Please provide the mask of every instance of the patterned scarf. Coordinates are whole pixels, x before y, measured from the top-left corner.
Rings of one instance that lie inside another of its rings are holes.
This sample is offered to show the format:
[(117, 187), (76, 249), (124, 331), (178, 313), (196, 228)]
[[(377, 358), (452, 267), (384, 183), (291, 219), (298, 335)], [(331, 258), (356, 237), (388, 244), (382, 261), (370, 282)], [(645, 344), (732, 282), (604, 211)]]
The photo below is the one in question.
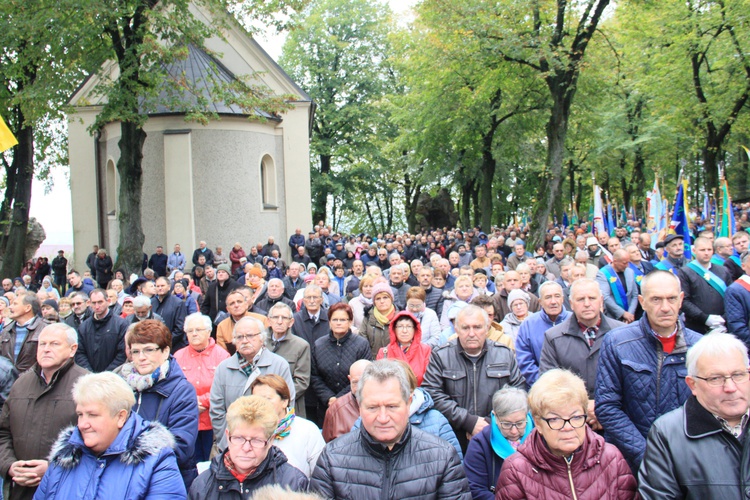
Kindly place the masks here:
[(291, 430), (291, 427), (295, 417), (295, 411), (292, 407), (288, 412), (281, 420), (278, 425), (275, 431), (275, 440), (281, 440), (289, 435)]
[(262, 349), (254, 358), (252, 362), (248, 361), (241, 355), (239, 351), (235, 352), (238, 359), (240, 369), (245, 375), (249, 377), (253, 372), (255, 368), (255, 362), (257, 361), (258, 357), (262, 351)]
[(163, 364), (151, 373), (143, 375), (139, 374), (132, 363), (125, 363), (122, 368), (121, 375), (134, 391), (141, 392), (150, 388), (157, 382), (166, 378), (169, 367), (169, 358)]
[(225, 452), (224, 457), (224, 465), (235, 478), (241, 483), (243, 483), (245, 479), (255, 471), (255, 469), (253, 469), (246, 474), (241, 474), (237, 471), (235, 466), (229, 454), (229, 452)]

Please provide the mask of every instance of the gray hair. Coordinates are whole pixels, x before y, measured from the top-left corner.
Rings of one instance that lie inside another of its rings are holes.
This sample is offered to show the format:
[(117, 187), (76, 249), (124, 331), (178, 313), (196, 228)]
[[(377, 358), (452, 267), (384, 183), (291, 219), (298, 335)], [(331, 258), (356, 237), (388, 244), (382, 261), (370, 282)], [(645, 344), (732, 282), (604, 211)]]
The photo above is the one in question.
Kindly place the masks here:
[(78, 335), (76, 330), (70, 326), (65, 323), (59, 322), (61, 323), (53, 323), (46, 326), (41, 330), (40, 334), (47, 330), (51, 331), (55, 330), (64, 332), (69, 345), (78, 345)]
[(277, 278), (273, 278), (267, 281), (269, 285), (271, 282), (278, 282), (283, 285), (283, 281), (281, 279)]
[(391, 378), (396, 379), (399, 384), (401, 395), (404, 401), (408, 401), (411, 395), (410, 385), (407, 376), (402, 367), (397, 361), (383, 359), (374, 362), (365, 368), (358, 385), (356, 397), (357, 401), (361, 402), (363, 389), (366, 383), (371, 379), (376, 381), (382, 383)]
[(197, 312), (189, 315), (185, 318), (184, 323), (184, 329), (186, 329), (191, 322), (196, 321), (201, 321), (203, 328), (210, 331), (212, 328), (212, 323), (210, 317), (199, 312)]
[(489, 316), (486, 311), (482, 308), (473, 304), (469, 304), (458, 312), (455, 320), (456, 329), (460, 321), (466, 316), (477, 314), (481, 315), (487, 328), (489, 328), (490, 324)]
[(550, 286), (555, 286), (561, 290), (562, 292), (562, 288), (560, 284), (555, 281), (546, 281), (541, 284), (538, 289), (538, 295), (541, 300), (541, 298), (543, 294), (544, 289)]
[(89, 301), (89, 296), (86, 292), (82, 291), (76, 291), (68, 296), (68, 298), (72, 300), (73, 299), (77, 297), (77, 298), (81, 298), (84, 302)]
[(521, 410), (528, 414), (529, 409), (528, 404), (528, 394), (524, 390), (514, 387), (507, 386), (495, 392), (492, 398), (492, 408), (496, 418), (503, 417)]
[(151, 299), (145, 296), (141, 295), (142, 296), (138, 296), (133, 299), (133, 304), (134, 308), (147, 307), (151, 308), (152, 302), (151, 304)]
[(588, 259), (588, 255), (586, 251), (582, 250), (577, 250), (574, 257), (575, 260), (582, 258)]
[(265, 325), (259, 320), (253, 317), (245, 316), (236, 322), (232, 332), (233, 336), (235, 335), (237, 327), (241, 325), (250, 324), (254, 324), (258, 329), (260, 333), (263, 344), (265, 344), (267, 337), (267, 331)]
[(569, 257), (565, 256), (558, 264), (560, 268), (565, 266), (574, 265), (575, 263), (575, 261)]
[(693, 377), (698, 375), (697, 364), (699, 359), (704, 356), (723, 358), (735, 352), (741, 353), (745, 367), (750, 365), (747, 346), (740, 340), (732, 334), (724, 333), (710, 333), (702, 337), (688, 350), (686, 358), (686, 363), (688, 374)]
[(595, 286), (598, 292), (598, 296), (602, 296), (601, 290), (598, 283), (593, 279), (583, 277), (574, 282), (570, 285), (569, 294), (572, 303), (572, 298), (577, 290), (582, 287), (586, 285), (592, 286), (591, 285)]
[(322, 296), (323, 292), (323, 291), (321, 287), (313, 283), (309, 283), (305, 288), (303, 292), (303, 297), (305, 293), (305, 292), (310, 291), (315, 292), (319, 292)]
[(72, 396), (75, 404), (100, 403), (106, 406), (109, 410), (111, 416), (115, 416), (120, 410), (125, 410), (129, 413), (135, 403), (135, 397), (133, 391), (125, 380), (112, 372), (105, 372), (83, 375), (77, 380), (72, 389)]
[(269, 318), (271, 316), (271, 312), (277, 309), (282, 309), (288, 312), (292, 317), (294, 314), (291, 308), (291, 307), (283, 302), (280, 301), (275, 304), (269, 309), (268, 314)]

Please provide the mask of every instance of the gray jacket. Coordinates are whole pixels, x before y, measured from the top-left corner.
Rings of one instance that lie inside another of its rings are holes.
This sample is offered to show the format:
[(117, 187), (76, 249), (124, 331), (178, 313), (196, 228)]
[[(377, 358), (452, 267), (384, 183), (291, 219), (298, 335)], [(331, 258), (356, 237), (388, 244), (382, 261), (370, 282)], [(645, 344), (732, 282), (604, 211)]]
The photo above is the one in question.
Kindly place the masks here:
[(291, 399), (295, 406), (295, 414), (304, 418), (306, 416), (305, 411), (305, 393), (309, 386), (311, 373), (311, 349), (309, 344), (304, 340), (292, 333), (291, 328), (279, 342), (274, 340), (272, 332), (269, 332), (266, 347), (274, 353), (282, 357), (288, 362), (290, 371), (294, 382), (293, 390), (296, 394), (296, 399)]
[(625, 283), (623, 283), (627, 294), (626, 298), (628, 305), (627, 310), (618, 305), (607, 278), (601, 270), (596, 274), (596, 280), (603, 295), (605, 314), (613, 319), (619, 319), (626, 311), (634, 315), (638, 305), (638, 288), (636, 284), (634, 272), (628, 267), (624, 272)]
[(750, 430), (746, 426), (739, 440), (722, 428), (718, 420), (698, 402), (692, 395), (684, 405), (664, 415), (655, 421), (648, 434), (646, 450), (639, 472), (639, 491), (644, 500), (679, 499), (719, 500), (748, 498), (750, 483), (750, 469), (748, 465), (750, 442), (747, 434)]
[(541, 355), (539, 373), (543, 373), (554, 368), (561, 368), (571, 370), (583, 379), (590, 399), (594, 399), (594, 393), (599, 355), (599, 351), (605, 334), (613, 329), (625, 324), (602, 315), (601, 322), (593, 347), (589, 348), (588, 341), (578, 324), (575, 314), (571, 314), (569, 318), (562, 323), (551, 328), (545, 332), (545, 337)]
[(423, 379), (422, 387), (432, 396), (436, 409), (446, 416), (458, 436), (472, 431), (478, 419), (488, 417), (491, 412), (491, 400), (494, 393), (507, 385), (524, 388), (525, 382), (512, 351), (506, 346), (497, 342), (487, 341), (479, 357), (473, 358), (467, 355), (457, 339), (433, 349), (428, 367)]
[(249, 378), (240, 368), (237, 353), (222, 361), (216, 369), (210, 392), (210, 406), (209, 411), (215, 439), (221, 451), (225, 449), (227, 444), (225, 436), (226, 422), (226, 413), (229, 406), (238, 398), (251, 394), (250, 385), (258, 376), (268, 374), (276, 374), (284, 378), (290, 389), (291, 400), (295, 400), (296, 394), (288, 362), (280, 356), (271, 352), (267, 349), (263, 348), (254, 370)]

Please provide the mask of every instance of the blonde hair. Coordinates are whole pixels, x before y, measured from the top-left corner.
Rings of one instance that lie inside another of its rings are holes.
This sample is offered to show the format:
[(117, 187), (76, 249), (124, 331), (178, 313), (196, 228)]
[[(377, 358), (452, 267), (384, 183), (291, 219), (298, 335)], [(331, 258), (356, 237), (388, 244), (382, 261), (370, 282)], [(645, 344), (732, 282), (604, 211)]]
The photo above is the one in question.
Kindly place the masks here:
[(365, 274), (360, 280), (359, 286), (358, 288), (361, 293), (362, 291), (364, 286), (368, 285), (372, 285), (375, 280), (377, 277), (373, 275), (369, 274)]
[(77, 380), (72, 389), (72, 396), (76, 405), (94, 403), (100, 403), (107, 407), (113, 417), (122, 410), (126, 410), (129, 413), (135, 403), (135, 397), (133, 391), (124, 379), (117, 375), (111, 372), (100, 372), (102, 373), (89, 374), (82, 376)]
[(454, 290), (460, 284), (464, 283), (465, 282), (472, 286), (473, 286), (473, 278), (467, 275), (462, 275), (457, 278), (454, 282)]
[(570, 370), (554, 369), (548, 371), (541, 375), (531, 388), (528, 395), (529, 407), (534, 417), (544, 417), (546, 413), (571, 404), (581, 404), (581, 409), (585, 412), (588, 405), (588, 396), (584, 381)]
[(238, 425), (245, 424), (249, 426), (257, 425), (263, 428), (266, 438), (270, 438), (277, 427), (278, 423), (278, 416), (272, 404), (267, 400), (259, 396), (245, 396), (239, 398), (229, 406), (226, 416), (227, 429), (231, 434)]

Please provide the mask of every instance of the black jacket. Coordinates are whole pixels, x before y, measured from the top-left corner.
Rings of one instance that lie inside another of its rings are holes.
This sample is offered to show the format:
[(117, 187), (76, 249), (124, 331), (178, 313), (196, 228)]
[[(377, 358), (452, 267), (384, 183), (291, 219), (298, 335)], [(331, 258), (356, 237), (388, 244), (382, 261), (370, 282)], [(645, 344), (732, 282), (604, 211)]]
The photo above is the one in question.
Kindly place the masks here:
[(744, 271), (741, 266), (740, 266), (730, 258), (727, 258), (724, 263), (724, 267), (726, 268), (729, 273), (731, 281), (733, 282), (740, 278), (744, 273)]
[(124, 319), (114, 315), (109, 311), (103, 319), (99, 320), (93, 315), (81, 323), (78, 329), (79, 340), (78, 349), (75, 355), (76, 364), (92, 372), (98, 373), (105, 371), (111, 371), (123, 364), (126, 360), (125, 349), (125, 336), (129, 323)]
[(188, 496), (189, 500), (243, 500), (248, 498), (261, 487), (269, 485), (279, 485), (285, 488), (288, 487), (293, 491), (303, 492), (307, 490), (308, 480), (302, 472), (288, 463), (285, 454), (273, 445), (269, 450), (267, 456), (254, 472), (246, 478), (242, 484), (234, 477), (224, 464), (224, 453), (217, 455), (211, 462), (209, 469), (200, 474), (193, 482)]
[(440, 288), (436, 288), (431, 286), (428, 290), (425, 290), (426, 294), (425, 301), (425, 305), (429, 308), (436, 312), (439, 319), (442, 315), (442, 312), (444, 300), (443, 293), (444, 290)]
[[(295, 295), (297, 291), (306, 287), (306, 284), (303, 278), (298, 277), (295, 283), (289, 276), (285, 276), (282, 281), (284, 285), (285, 291), (285, 295), (288, 299), (293, 300)], [(293, 310), (297, 309), (295, 307)]]
[(340, 397), (350, 390), (350, 383), (348, 379), (349, 369), (354, 362), (361, 359), (373, 360), (369, 344), (365, 338), (354, 334), (350, 331), (340, 339), (336, 339), (332, 333), (317, 340), (312, 355), (312, 365), (311, 384), (318, 399), (323, 406), (327, 406), (328, 400), (332, 397)]
[(104, 255), (106, 256), (103, 258), (96, 257), (95, 262), (96, 280), (100, 287), (105, 288), (112, 279), (113, 277), (113, 261), (109, 255)]
[(588, 341), (578, 324), (575, 314), (571, 314), (569, 318), (562, 323), (551, 328), (544, 333), (544, 342), (541, 354), (539, 374), (555, 368), (568, 369), (580, 376), (585, 382), (589, 398), (594, 399), (597, 369), (600, 348), (606, 333), (625, 324), (602, 315), (601, 322), (593, 347), (589, 347)]
[(213, 322), (217, 314), (221, 311), (226, 312), (226, 299), (230, 291), (238, 287), (238, 283), (230, 278), (220, 286), (218, 280), (214, 280), (208, 287), (200, 308), (201, 313), (210, 317)]
[(383, 500), (418, 499), (472, 500), (469, 485), (456, 450), (444, 440), (415, 428), (409, 423), (401, 439), (391, 450), (374, 440), (363, 427), (340, 437), (327, 445), (319, 457), (309, 488), (326, 498), (347, 499), (379, 499)]
[(722, 428), (718, 420), (698, 402), (695, 396), (691, 396), (684, 405), (666, 414), (655, 421), (648, 434), (645, 454), (639, 470), (639, 491), (644, 500), (669, 498), (715, 500), (748, 498), (750, 489), (750, 468), (748, 462), (750, 455), (750, 444), (747, 424), (739, 440)]
[(157, 277), (167, 276), (167, 272), (168, 256), (163, 253), (160, 255), (155, 253), (151, 255), (151, 256), (148, 262), (148, 267), (152, 269), (155, 273)]
[(157, 296), (151, 297), (152, 311), (162, 317), (163, 321), (170, 330), (172, 334), (172, 345), (171, 352), (175, 352), (179, 349), (187, 345), (187, 342), (184, 331), (184, 321), (187, 314), (187, 310), (185, 302), (174, 296), (169, 292), (161, 302)]
[[(198, 265), (198, 259), (200, 255), (204, 255), (206, 260), (204, 265), (213, 265), (214, 257), (213, 253), (210, 248), (206, 247), (205, 251), (202, 252), (200, 248), (195, 249), (192, 258), (192, 262), (194, 265)], [(250, 258), (248, 255), (248, 261)]]
[[(685, 314), (685, 327), (699, 333), (707, 333), (710, 329), (704, 324), (709, 315), (715, 315), (724, 316), (725, 312), (724, 297), (718, 292), (700, 275), (686, 265), (679, 270), (678, 274), (681, 284), (681, 288), (684, 293), (684, 297), (681, 311)], [(710, 270), (725, 282), (728, 287), (732, 282), (725, 267), (712, 264)]]
[(80, 318), (73, 312), (61, 321), (70, 326), (78, 331), (79, 328), (82, 322), (92, 316), (92, 310), (89, 308), (87, 308), (84, 313), (82, 318)]
[(281, 302), (287, 305), (294, 311), (296, 308), (293, 302), (283, 294), (279, 297), (275, 299), (269, 297), (267, 292), (263, 298), (255, 303), (253, 307), (267, 312), (276, 304), (279, 302)]
[(321, 309), (319, 313), (318, 321), (316, 322), (311, 318), (306, 308), (302, 307), (299, 311), (294, 314), (294, 322), (292, 328), (294, 334), (307, 341), (311, 348), (311, 353), (313, 352), (316, 341), (320, 338), (327, 336), (330, 331), (329, 326), (327, 311)]
[(428, 367), (423, 379), (422, 387), (430, 393), (437, 409), (449, 420), (464, 450), (466, 443), (465, 434), (472, 431), (478, 419), (488, 417), (492, 411), (491, 400), (495, 392), (508, 385), (525, 389), (525, 380), (521, 373), (513, 353), (506, 345), (487, 340), (479, 357), (473, 358), (467, 355), (457, 339), (442, 346), (433, 349)]

